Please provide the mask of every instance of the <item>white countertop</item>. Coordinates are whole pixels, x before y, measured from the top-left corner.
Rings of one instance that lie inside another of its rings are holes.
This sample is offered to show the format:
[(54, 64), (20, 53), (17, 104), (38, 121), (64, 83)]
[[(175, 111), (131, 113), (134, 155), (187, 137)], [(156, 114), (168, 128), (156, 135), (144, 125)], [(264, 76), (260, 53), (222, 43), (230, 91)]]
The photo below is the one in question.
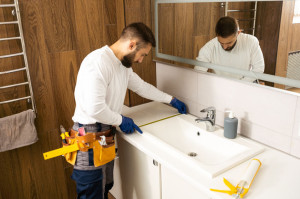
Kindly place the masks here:
[[(248, 193), (245, 196), (245, 198), (256, 199), (300, 199), (300, 193), (299, 189), (300, 181), (300, 160), (277, 150), (265, 146), (265, 151), (254, 157), (261, 161), (262, 165), (250, 188)], [(243, 163), (225, 172), (214, 178), (209, 178), (201, 173), (194, 172), (195, 168), (191, 168), (173, 156), (161, 145), (153, 147), (153, 142), (152, 138), (148, 137), (144, 134), (140, 134), (135, 132), (135, 133), (127, 135), (120, 133), (119, 135), (137, 148), (156, 160), (161, 164), (174, 171), (204, 193), (215, 199), (228, 199), (233, 198), (226, 194), (209, 191), (209, 188), (221, 189), (226, 190), (228, 189), (223, 182), (223, 177), (230, 181), (235, 187), (239, 181), (241, 176), (248, 165), (250, 160)], [(164, 104), (156, 102), (151, 102), (146, 104), (141, 105), (130, 108), (124, 106), (122, 114), (126, 116), (131, 117), (138, 126), (162, 119), (178, 113), (176, 109)]]

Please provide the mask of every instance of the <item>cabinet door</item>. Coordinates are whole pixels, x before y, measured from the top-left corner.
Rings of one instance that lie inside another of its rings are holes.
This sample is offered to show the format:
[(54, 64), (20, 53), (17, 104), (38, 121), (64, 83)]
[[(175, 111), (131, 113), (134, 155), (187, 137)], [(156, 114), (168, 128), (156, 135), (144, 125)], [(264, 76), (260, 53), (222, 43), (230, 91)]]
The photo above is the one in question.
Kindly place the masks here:
[(211, 198), (202, 193), (195, 187), (189, 183), (184, 180), (183, 178), (173, 171), (161, 165), (161, 175), (162, 181), (161, 179), (162, 187), (162, 198), (165, 199), (180, 199), (184, 198), (191, 199), (209, 199)]
[(122, 190), (121, 184), (122, 186), (120, 172), (119, 162), (119, 158), (118, 157), (115, 159), (114, 168), (114, 185), (112, 189), (111, 188), (110, 193), (117, 199), (123, 199)]
[(148, 156), (144, 153), (137, 149), (119, 136), (117, 137), (119, 158), (115, 161), (114, 176), (114, 180), (115, 184), (111, 192), (117, 199), (161, 199), (160, 188), (160, 164), (154, 166), (153, 159)]

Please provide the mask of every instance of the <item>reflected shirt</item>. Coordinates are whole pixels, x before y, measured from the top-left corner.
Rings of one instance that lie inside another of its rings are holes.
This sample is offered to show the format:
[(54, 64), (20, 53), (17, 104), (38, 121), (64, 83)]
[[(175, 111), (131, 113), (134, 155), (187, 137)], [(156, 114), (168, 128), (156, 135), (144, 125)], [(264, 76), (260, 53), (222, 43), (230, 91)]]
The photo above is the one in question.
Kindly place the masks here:
[(93, 124), (97, 122), (110, 125), (120, 125), (122, 121), (122, 117), (120, 114), (122, 110), (127, 88), (135, 92), (141, 96), (152, 100), (167, 103), (169, 103), (173, 97), (159, 90), (150, 84), (142, 80), (137, 74), (133, 72), (132, 68), (126, 68), (107, 45), (103, 47), (92, 52), (86, 56), (81, 65), (78, 74), (75, 89), (75, 96), (76, 106), (74, 115), (72, 118), (74, 122), (78, 122), (84, 124)]
[[(237, 38), (237, 42), (234, 48), (230, 51), (226, 51), (224, 50), (216, 37), (205, 44), (200, 50), (197, 59), (199, 61), (207, 62), (223, 66), (236, 68), (254, 72), (263, 73), (265, 68), (264, 59), (261, 49), (259, 45), (259, 42), (257, 38), (253, 36), (248, 34), (240, 33)], [(223, 76), (237, 79), (241, 79), (252, 82), (255, 80), (254, 78), (246, 77), (239, 75), (221, 71), (213, 71), (217, 74)], [(203, 71), (207, 71), (207, 68), (199, 66), (195, 66), (195, 69)]]

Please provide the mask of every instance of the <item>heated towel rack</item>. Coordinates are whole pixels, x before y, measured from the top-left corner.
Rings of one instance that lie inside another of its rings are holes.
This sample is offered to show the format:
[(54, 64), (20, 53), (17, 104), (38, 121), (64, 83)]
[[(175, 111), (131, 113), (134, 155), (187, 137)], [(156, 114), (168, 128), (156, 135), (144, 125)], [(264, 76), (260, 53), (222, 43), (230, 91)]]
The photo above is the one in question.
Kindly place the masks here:
[[(252, 32), (252, 35), (256, 34), (255, 33), (256, 13), (257, 15), (257, 1), (252, 2), (254, 3), (254, 7), (250, 9), (240, 10), (228, 9), (228, 3), (230, 2), (225, 2), (225, 17), (226, 15), (227, 17), (230, 12), (251, 12), (253, 13), (253, 17), (245, 19), (236, 19), (239, 21), (252, 21), (252, 27), (251, 27), (247, 29), (244, 29), (248, 31), (248, 30)], [(224, 3), (222, 4), (223, 6), (224, 4)], [(233, 3), (232, 1), (231, 3)]]
[(16, 16), (17, 21), (6, 21), (0, 22), (0, 25), (15, 24), (18, 26), (19, 36), (13, 37), (4, 38), (0, 38), (0, 42), (4, 41), (13, 40), (20, 40), (22, 52), (4, 55), (0, 55), (0, 59), (4, 59), (17, 56), (22, 56), (24, 62), (24, 66), (21, 68), (5, 71), (0, 72), (0, 77), (6, 74), (13, 73), (21, 71), (25, 71), (26, 73), (27, 78), (27, 82), (20, 83), (3, 86), (0, 87), (0, 89), (4, 89), (8, 88), (21, 86), (25, 85), (29, 87), (30, 96), (21, 97), (9, 100), (4, 101), (0, 101), (0, 105), (3, 104), (14, 102), (22, 100), (26, 100), (31, 103), (33, 112), (36, 112), (35, 102), (34, 99), (32, 87), (29, 70), (27, 57), (25, 47), (25, 45), (23, 33), (21, 20), (19, 6), (18, 0), (14, 0), (14, 3), (8, 4), (0, 4), (0, 8), (6, 8), (10, 7), (13, 8), (12, 14)]

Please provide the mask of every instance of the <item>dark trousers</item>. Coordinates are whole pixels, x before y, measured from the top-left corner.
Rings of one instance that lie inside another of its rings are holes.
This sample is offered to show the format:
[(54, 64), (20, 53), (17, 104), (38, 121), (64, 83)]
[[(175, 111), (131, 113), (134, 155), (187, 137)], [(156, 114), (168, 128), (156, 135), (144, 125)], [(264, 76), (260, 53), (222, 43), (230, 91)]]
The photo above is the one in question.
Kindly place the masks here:
[[(109, 190), (113, 187), (113, 176), (114, 160), (106, 164), (99, 167), (94, 167), (93, 153), (93, 149), (89, 149), (89, 152), (85, 152), (77, 151), (77, 157), (76, 162), (74, 166), (73, 172), (71, 177), (76, 183), (77, 199), (108, 199), (108, 194)], [(98, 132), (102, 130), (106, 130), (111, 128), (112, 126), (99, 123), (94, 124), (84, 125), (78, 123), (74, 123), (73, 129), (77, 131), (79, 127), (84, 127), (86, 132)]]
[(103, 169), (93, 170), (78, 170), (74, 169), (71, 177), (76, 183), (77, 198), (80, 199), (104, 199), (108, 199), (108, 194), (109, 190), (113, 187), (113, 181), (108, 184), (105, 184), (103, 187), (103, 183), (105, 183), (103, 179)]

